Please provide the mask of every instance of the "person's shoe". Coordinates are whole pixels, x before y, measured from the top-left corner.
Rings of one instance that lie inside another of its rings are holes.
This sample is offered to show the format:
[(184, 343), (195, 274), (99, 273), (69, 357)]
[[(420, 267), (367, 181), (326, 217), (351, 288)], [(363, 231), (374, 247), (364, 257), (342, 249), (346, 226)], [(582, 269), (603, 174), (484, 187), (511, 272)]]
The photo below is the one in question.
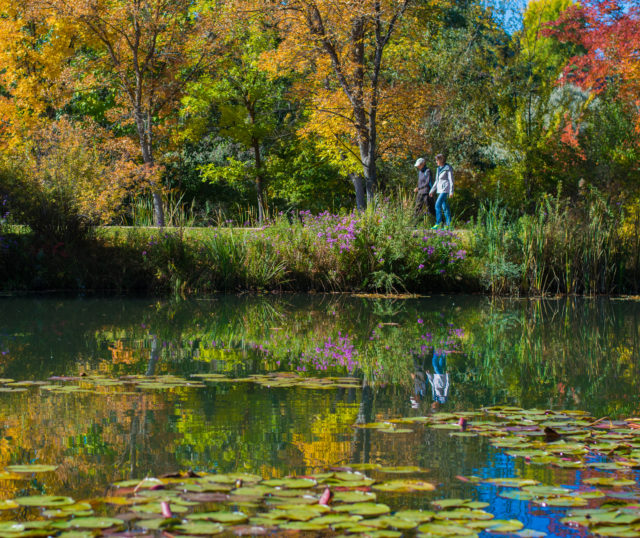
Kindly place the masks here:
[(440, 224), (436, 224), (430, 228), (433, 230), (436, 230), (440, 228)]

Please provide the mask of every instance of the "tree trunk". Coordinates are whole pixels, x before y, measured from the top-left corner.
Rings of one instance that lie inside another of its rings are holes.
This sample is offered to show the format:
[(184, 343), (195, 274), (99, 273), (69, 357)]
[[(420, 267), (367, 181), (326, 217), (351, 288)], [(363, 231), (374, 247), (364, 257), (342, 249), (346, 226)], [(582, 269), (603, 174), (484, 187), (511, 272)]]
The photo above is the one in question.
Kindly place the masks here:
[(357, 210), (361, 211), (365, 210), (367, 205), (366, 201), (364, 181), (363, 176), (359, 174), (352, 173), (348, 175), (354, 187), (356, 198), (356, 206)]
[(252, 144), (254, 152), (254, 156), (256, 169), (256, 175), (255, 179), (258, 209), (258, 219), (260, 223), (264, 223), (265, 215), (263, 187), (263, 180), (261, 172), (261, 157), (259, 141), (256, 139), (252, 139)]
[[(137, 110), (135, 113), (136, 126), (139, 138), (142, 156), (144, 164), (150, 167), (154, 167), (154, 161), (152, 147), (152, 137), (150, 120), (146, 121), (141, 110)], [(159, 227), (164, 227), (165, 223), (163, 206), (161, 193), (157, 187), (155, 180), (151, 183), (152, 189), (154, 216), (154, 224)]]
[(360, 148), (361, 159), (363, 168), (363, 173), (365, 184), (367, 204), (372, 204), (376, 188), (377, 178), (377, 174), (375, 160), (375, 149), (371, 143), (368, 140), (365, 144), (361, 143)]

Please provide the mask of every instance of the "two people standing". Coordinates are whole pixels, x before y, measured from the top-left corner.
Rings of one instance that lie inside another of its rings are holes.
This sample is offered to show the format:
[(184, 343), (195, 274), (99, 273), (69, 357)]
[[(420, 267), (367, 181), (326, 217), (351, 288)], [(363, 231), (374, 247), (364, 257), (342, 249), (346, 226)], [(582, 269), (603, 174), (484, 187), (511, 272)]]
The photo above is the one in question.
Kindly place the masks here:
[(431, 212), (431, 207), (430, 200), (436, 193), (437, 197), (435, 204), (435, 213), (436, 223), (431, 229), (437, 229), (441, 227), (443, 214), (446, 222), (446, 227), (450, 227), (451, 223), (451, 214), (448, 200), (453, 194), (453, 168), (447, 163), (443, 154), (438, 154), (436, 157), (437, 168), (434, 181), (431, 183), (431, 173), (426, 165), (426, 161), (421, 158), (416, 161), (415, 166), (418, 170), (418, 186), (413, 192), (417, 192), (416, 209), (416, 214), (422, 213), (425, 207)]

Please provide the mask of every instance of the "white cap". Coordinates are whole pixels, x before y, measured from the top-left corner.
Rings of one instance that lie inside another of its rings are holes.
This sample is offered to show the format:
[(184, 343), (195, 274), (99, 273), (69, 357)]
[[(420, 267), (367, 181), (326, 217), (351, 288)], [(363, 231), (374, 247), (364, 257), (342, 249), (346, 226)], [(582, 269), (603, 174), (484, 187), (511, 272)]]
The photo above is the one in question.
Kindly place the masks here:
[(418, 167), (425, 163), (426, 162), (424, 158), (419, 158), (416, 162), (414, 166), (414, 167)]

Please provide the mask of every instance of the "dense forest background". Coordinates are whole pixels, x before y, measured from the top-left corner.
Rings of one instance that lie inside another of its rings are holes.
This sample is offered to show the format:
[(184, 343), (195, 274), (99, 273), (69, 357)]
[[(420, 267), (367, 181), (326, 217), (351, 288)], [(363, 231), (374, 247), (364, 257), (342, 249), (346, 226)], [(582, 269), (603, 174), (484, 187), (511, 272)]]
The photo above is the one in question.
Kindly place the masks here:
[(456, 173), (457, 187), (452, 202), (459, 221), (473, 217), (481, 201), (498, 197), (518, 214), (532, 211), (544, 193), (576, 200), (593, 187), (630, 212), (638, 211), (639, 168), (640, 7), (637, 1), (549, 0), (490, 2), (473, 0), (299, 0), (281, 3), (264, 0), (85, 0), (1, 0), (0, 19), (0, 193), (4, 216), (36, 227), (44, 215), (62, 212), (96, 224), (205, 224), (254, 221), (277, 212), (339, 210), (373, 202), (375, 196), (399, 196), (414, 189), (414, 160), (423, 155), (432, 167), (435, 153), (445, 152)]

